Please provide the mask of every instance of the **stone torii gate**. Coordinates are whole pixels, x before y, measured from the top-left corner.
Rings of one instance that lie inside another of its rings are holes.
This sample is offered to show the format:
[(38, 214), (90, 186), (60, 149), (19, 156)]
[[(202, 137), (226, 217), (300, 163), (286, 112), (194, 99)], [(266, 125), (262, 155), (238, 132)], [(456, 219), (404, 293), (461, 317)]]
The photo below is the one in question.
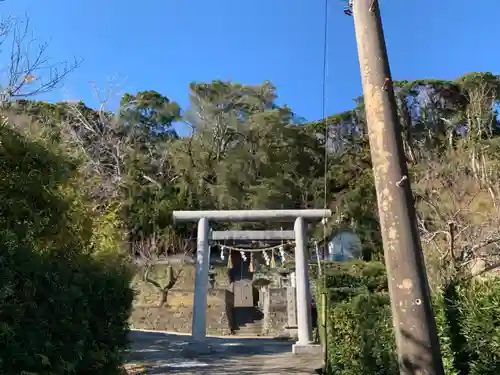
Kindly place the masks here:
[[(233, 239), (237, 236), (241, 239), (248, 239), (257, 235), (251, 231), (239, 231), (217, 232), (211, 236), (210, 221), (245, 221), (276, 220), (283, 221), (294, 220), (293, 236), (295, 240), (296, 284), (296, 291), (298, 331), (298, 340), (293, 347), (293, 353), (308, 351), (313, 342), (312, 337), (311, 297), (308, 272), (307, 239), (305, 222), (309, 220), (320, 220), (331, 216), (331, 211), (322, 209), (308, 209), (304, 210), (258, 210), (204, 211), (173, 211), (174, 222), (198, 221), (196, 266), (192, 329), (192, 338), (195, 342), (202, 343), (206, 341), (206, 313), (210, 250), (210, 240), (215, 239)], [(252, 239), (265, 239), (269, 237), (276, 238), (279, 232), (273, 234), (269, 231), (262, 231), (260, 237)], [(291, 236), (291, 231), (284, 231), (278, 239)]]

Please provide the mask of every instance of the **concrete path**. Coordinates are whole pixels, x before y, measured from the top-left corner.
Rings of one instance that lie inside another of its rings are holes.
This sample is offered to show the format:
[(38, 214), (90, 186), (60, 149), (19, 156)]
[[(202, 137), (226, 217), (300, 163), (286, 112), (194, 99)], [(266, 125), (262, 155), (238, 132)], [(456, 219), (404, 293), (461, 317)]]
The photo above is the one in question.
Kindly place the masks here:
[(131, 335), (132, 345), (125, 367), (130, 374), (138, 375), (147, 374), (170, 374), (185, 375), (198, 374), (202, 375), (217, 374), (257, 375), (294, 374), (300, 375), (315, 374), (315, 369), (321, 367), (322, 361), (321, 355), (317, 356), (305, 355), (298, 356), (291, 353), (292, 342), (261, 338), (242, 338), (238, 337), (224, 338), (214, 337), (208, 338), (208, 346), (202, 348), (189, 342), (190, 336), (153, 332), (132, 331)]

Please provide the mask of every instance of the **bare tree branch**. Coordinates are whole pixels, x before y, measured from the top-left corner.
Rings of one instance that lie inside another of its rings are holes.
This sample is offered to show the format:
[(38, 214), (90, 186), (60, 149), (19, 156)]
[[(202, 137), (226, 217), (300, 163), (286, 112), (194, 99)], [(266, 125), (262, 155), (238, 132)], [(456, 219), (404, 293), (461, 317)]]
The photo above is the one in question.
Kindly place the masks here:
[(81, 60), (74, 59), (71, 63), (67, 62), (51, 62), (47, 55), (49, 44), (48, 42), (39, 44), (30, 31), (29, 19), (26, 15), (25, 20), (21, 21), (11, 18), (0, 23), (0, 29), (1, 45), (10, 42), (9, 53), (9, 57), (8, 76), (6, 85), (1, 88), (0, 104), (17, 99), (31, 97), (51, 91), (55, 88), (72, 72), (81, 65)]
[[(420, 191), (416, 192), (418, 213), (418, 226), (427, 256), (427, 261), (431, 263), (432, 253), (427, 245), (432, 245), (439, 253), (438, 259), (440, 271), (445, 279), (461, 274), (466, 276), (472, 271), (471, 266), (479, 260), (487, 267), (497, 261), (500, 255), (500, 211), (497, 203), (489, 193), (486, 187), (477, 180), (475, 176), (468, 173), (467, 169), (459, 166), (450, 169), (446, 162), (429, 165), (433, 168), (415, 185)], [(464, 158), (456, 158), (458, 164)], [(474, 266), (476, 273), (478, 266)], [(452, 274), (446, 275), (447, 271)]]

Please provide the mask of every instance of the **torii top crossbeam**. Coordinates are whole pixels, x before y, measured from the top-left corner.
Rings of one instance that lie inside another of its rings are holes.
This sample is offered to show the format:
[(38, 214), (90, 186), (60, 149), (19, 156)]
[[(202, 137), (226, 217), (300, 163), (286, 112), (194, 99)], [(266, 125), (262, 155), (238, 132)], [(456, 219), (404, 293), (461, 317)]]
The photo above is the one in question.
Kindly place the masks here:
[(209, 211), (173, 211), (173, 220), (178, 222), (193, 221), (197, 221), (204, 218), (210, 221), (257, 221), (261, 220), (292, 221), (299, 217), (305, 220), (320, 219), (327, 218), (332, 215), (331, 210), (321, 209), (301, 209), (297, 210), (231, 210)]

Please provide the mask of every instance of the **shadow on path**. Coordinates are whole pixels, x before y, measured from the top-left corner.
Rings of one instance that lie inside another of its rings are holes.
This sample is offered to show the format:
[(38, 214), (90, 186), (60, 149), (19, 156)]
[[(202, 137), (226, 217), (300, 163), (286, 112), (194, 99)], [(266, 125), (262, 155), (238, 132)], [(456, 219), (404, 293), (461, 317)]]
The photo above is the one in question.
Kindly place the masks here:
[(191, 337), (157, 332), (151, 332), (131, 331), (131, 338), (132, 344), (127, 359), (128, 366), (135, 366), (142, 369), (132, 373), (137, 375), (142, 374), (235, 374), (243, 375), (264, 374), (314, 374), (314, 369), (321, 365), (321, 355), (320, 358), (296, 356), (291, 353), (293, 342), (262, 338), (207, 338), (207, 345), (200, 346), (191, 342)]

